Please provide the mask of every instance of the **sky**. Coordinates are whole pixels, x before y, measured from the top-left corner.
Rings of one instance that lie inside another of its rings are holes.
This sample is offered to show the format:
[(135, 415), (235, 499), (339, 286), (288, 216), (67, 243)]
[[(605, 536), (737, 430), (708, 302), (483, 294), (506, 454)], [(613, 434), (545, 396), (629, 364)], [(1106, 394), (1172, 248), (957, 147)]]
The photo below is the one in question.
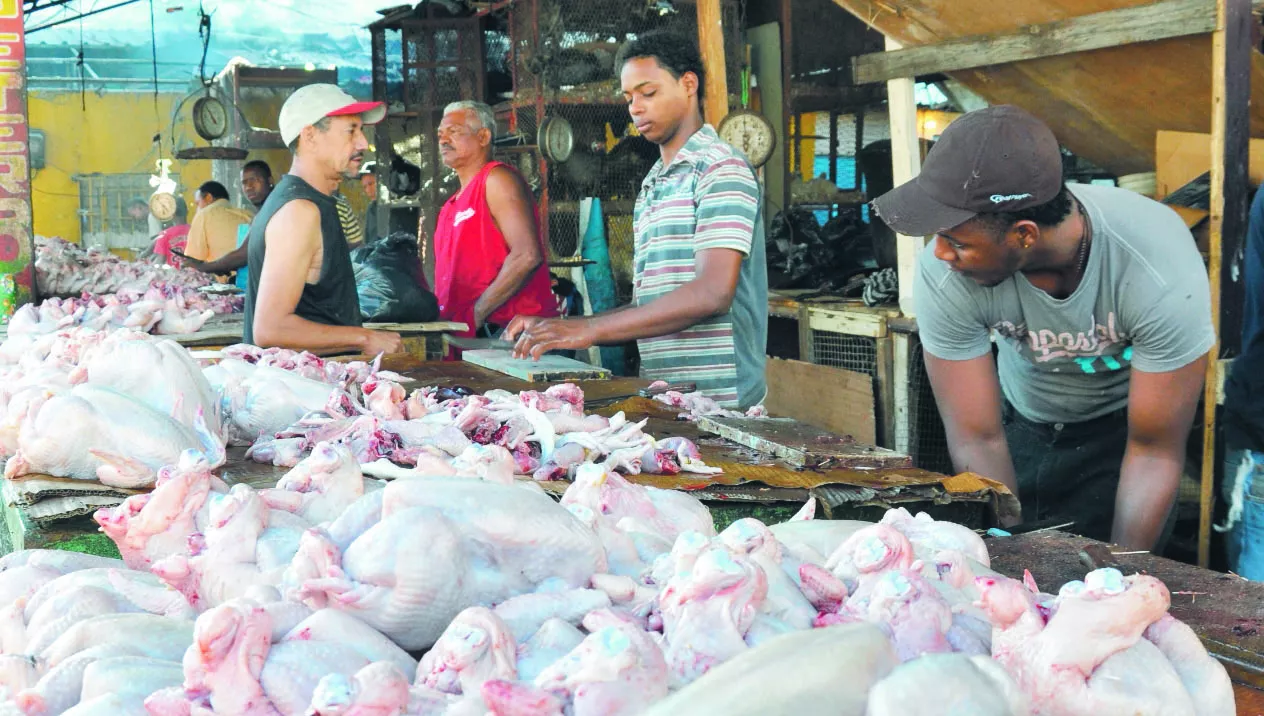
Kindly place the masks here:
[[(211, 15), (212, 31), (206, 66), (208, 75), (221, 70), (230, 59), (241, 55), (255, 64), (301, 66), (309, 62), (321, 68), (337, 65), (341, 68), (340, 81), (366, 74), (370, 66), (370, 36), (365, 26), (381, 17), (375, 10), (402, 4), (400, 0), (204, 0), (203, 7)], [(88, 47), (104, 45), (142, 47), (146, 58), (150, 51), (150, 1), (142, 1), (27, 35), (29, 45), (51, 45), (77, 49), (81, 41)], [(152, 0), (159, 63), (186, 65), (191, 76), (196, 73), (200, 55), (198, 0)], [(63, 6), (35, 13), (26, 19), (27, 32), (56, 20), (116, 4), (120, 0), (78, 0)]]

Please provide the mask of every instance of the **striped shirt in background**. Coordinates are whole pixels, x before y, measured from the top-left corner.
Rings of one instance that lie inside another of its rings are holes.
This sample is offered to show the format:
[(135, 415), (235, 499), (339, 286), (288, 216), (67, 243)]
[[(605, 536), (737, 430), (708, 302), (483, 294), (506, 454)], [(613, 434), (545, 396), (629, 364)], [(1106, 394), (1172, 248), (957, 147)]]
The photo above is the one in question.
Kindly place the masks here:
[(353, 248), (364, 242), (364, 234), (359, 220), (352, 206), (343, 194), (335, 192), (334, 197), (340, 223), (344, 231), (348, 245)]
[(764, 372), (767, 334), (768, 290), (760, 186), (747, 160), (707, 125), (690, 137), (669, 166), (658, 161), (644, 180), (634, 208), (634, 303), (642, 306), (695, 279), (695, 253), (709, 249), (733, 249), (744, 255), (734, 299), (728, 312), (703, 321), (675, 334), (639, 340), (642, 378), (696, 383), (700, 391), (727, 407), (748, 407), (764, 400), (766, 391)]

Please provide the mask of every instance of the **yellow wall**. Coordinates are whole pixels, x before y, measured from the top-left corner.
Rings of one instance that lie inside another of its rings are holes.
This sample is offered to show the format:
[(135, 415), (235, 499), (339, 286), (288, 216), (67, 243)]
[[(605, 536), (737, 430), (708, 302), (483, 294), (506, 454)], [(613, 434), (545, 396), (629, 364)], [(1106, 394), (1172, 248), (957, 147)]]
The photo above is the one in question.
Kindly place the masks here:
[[(76, 174), (103, 173), (155, 173), (158, 153), (152, 139), (155, 134), (162, 133), (164, 154), (170, 158), (174, 153), (169, 133), (173, 107), (184, 94), (159, 94), (156, 114), (153, 94), (127, 92), (87, 93), (85, 111), (79, 92), (52, 92), (32, 91), (28, 97), (30, 127), (46, 133), (45, 168), (33, 172), (32, 195), (34, 232), (39, 235), (58, 236), (73, 241), (80, 240), (79, 201), (78, 184), (70, 178)], [(173, 162), (172, 171), (179, 173), (181, 191), (192, 212), (192, 193), (201, 183), (210, 179), (211, 162), (203, 161)], [(191, 101), (181, 109), (181, 121), (175, 127), (176, 148), (205, 144), (193, 131), (190, 115)]]

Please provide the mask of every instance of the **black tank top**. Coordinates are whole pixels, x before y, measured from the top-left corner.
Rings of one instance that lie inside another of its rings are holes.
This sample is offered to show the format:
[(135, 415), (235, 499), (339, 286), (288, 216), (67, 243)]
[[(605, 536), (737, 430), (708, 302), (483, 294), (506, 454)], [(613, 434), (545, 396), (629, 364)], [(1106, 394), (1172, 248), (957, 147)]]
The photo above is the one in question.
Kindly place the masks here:
[(291, 174), (285, 174), (265, 201), (252, 222), (248, 237), (247, 261), (249, 268), (245, 307), (243, 343), (253, 344), (253, 317), (265, 256), (265, 231), (271, 219), (286, 203), (298, 199), (311, 201), (320, 209), (323, 259), (318, 282), (305, 284), (295, 311), (298, 316), (317, 323), (342, 326), (360, 326), (362, 321), (354, 273), (349, 250), (334, 198), (319, 191), (303, 180)]

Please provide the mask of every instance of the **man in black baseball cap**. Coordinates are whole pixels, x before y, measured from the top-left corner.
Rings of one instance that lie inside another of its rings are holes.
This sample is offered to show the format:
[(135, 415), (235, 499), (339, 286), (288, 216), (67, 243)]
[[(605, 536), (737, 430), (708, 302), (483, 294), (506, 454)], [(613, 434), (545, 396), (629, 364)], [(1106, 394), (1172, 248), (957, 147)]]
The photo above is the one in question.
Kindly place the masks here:
[(934, 235), (918, 261), (914, 300), (927, 369), (944, 423), (954, 467), (996, 478), (1018, 493), (1026, 521), (1065, 517), (1080, 534), (1138, 549), (1153, 549), (1165, 536), (1184, 463), (1185, 445), (1200, 393), (1207, 352), (1214, 343), (1207, 276), (1192, 236), (1172, 209), (1116, 186), (1064, 185), (1059, 142), (1041, 121), (1015, 106), (997, 106), (963, 115), (950, 124), (927, 157), (920, 176), (874, 200), (875, 211), (893, 230), (906, 235)]

